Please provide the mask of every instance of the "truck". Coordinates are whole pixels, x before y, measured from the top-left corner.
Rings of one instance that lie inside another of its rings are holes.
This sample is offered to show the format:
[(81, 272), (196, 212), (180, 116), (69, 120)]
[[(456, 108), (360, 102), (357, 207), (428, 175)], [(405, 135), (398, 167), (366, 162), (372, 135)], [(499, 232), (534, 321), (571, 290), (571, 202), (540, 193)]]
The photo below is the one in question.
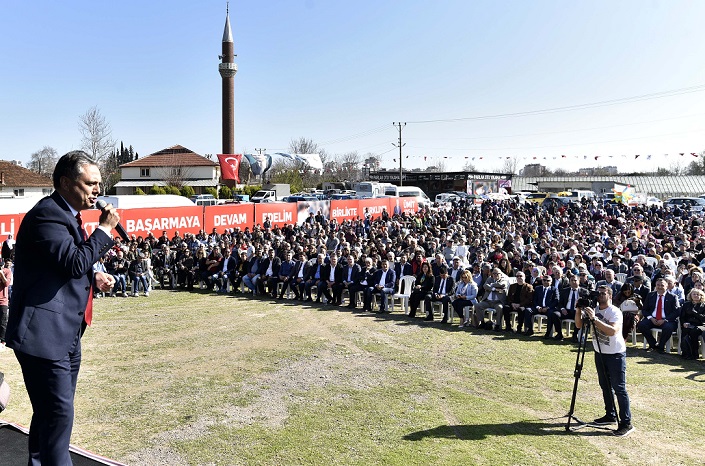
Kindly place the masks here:
[(283, 198), (291, 195), (290, 186), (289, 184), (266, 184), (250, 198), (251, 202), (256, 203), (265, 203), (281, 201)]

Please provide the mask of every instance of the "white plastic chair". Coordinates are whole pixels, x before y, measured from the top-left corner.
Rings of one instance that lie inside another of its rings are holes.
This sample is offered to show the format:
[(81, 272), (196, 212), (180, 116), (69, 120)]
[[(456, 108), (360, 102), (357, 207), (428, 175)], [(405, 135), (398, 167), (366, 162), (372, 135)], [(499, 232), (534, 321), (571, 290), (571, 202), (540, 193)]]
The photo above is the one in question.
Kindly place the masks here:
[(403, 307), (405, 316), (409, 314), (409, 300), (413, 286), (415, 282), (415, 277), (412, 275), (408, 275), (403, 277), (400, 283), (399, 293), (395, 293), (390, 301), (390, 313), (394, 308), (394, 301), (398, 299)]
[(547, 321), (547, 315), (543, 314), (535, 314), (533, 317), (532, 321), (532, 325), (538, 322), (538, 333), (542, 332), (542, 328), (544, 321)]
[(620, 282), (624, 283), (627, 277), (627, 274), (625, 273), (616, 273), (615, 275), (615, 279)]

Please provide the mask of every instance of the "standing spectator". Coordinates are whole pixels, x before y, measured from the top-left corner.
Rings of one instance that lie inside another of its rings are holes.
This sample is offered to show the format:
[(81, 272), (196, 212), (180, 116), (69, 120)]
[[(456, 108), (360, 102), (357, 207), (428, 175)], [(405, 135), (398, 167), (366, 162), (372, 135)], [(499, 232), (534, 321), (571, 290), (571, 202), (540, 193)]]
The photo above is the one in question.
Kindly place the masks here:
[(0, 272), (0, 351), (4, 350), (6, 345), (5, 340), (8, 319), (9, 301), (9, 292), (13, 277), (12, 270), (12, 261), (9, 257), (4, 260), (4, 265)]
[(14, 248), (16, 243), (14, 239), (12, 234), (8, 234), (7, 238), (2, 244), (1, 257), (3, 261), (9, 259), (14, 260)]
[[(630, 401), (626, 388), (626, 344), (621, 332), (622, 314), (611, 302), (612, 294), (612, 288), (603, 286), (598, 289), (598, 305), (596, 310), (591, 307), (582, 308), (576, 314), (576, 328), (581, 329), (583, 325), (583, 312), (592, 325), (595, 362), (599, 383), (602, 390), (605, 410), (605, 415), (593, 421), (594, 425), (614, 425), (619, 420), (617, 429), (612, 433), (616, 436), (623, 437), (628, 435), (635, 430), (631, 422)], [(619, 411), (618, 419), (614, 401), (615, 394)]]

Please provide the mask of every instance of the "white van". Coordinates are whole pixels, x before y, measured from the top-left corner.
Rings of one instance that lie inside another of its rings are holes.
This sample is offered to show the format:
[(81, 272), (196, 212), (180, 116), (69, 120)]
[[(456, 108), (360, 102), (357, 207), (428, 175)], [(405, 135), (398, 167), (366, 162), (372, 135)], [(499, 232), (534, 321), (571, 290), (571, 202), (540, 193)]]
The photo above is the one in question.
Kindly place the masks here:
[(385, 195), (401, 197), (416, 197), (419, 207), (430, 207), (432, 203), (431, 199), (427, 196), (425, 192), (418, 187), (414, 186), (400, 186), (392, 185), (385, 188)]
[(199, 195), (195, 195), (190, 197), (191, 201), (195, 204), (201, 206), (208, 206), (217, 205), (218, 201), (213, 195), (209, 194), (201, 194)]

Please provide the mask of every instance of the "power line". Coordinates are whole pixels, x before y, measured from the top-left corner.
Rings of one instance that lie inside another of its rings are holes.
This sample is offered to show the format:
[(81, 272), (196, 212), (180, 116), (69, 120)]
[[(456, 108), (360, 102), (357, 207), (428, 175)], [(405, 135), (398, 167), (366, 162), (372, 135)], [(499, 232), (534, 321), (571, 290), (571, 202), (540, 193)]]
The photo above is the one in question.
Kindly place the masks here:
[(440, 139), (448, 141), (451, 140), (469, 140), (494, 139), (539, 136), (544, 135), (561, 134), (604, 129), (608, 129), (654, 123), (679, 119), (690, 118), (705, 115), (705, 114), (701, 113), (699, 114), (694, 114), (662, 119), (646, 121), (620, 124), (606, 126), (576, 129), (557, 131), (531, 133), (510, 135), (487, 136), (483, 136), (456, 138), (449, 138), (445, 137), (437, 138), (430, 138), (426, 137), (422, 138), (407, 137), (406, 140), (427, 140)]
[(678, 132), (629, 138), (601, 141), (597, 141), (581, 143), (564, 144), (540, 146), (524, 147), (496, 148), (447, 148), (435, 147), (407, 146), (414, 149), (431, 150), (460, 151), (493, 151), (502, 150), (506, 151), (519, 150), (526, 150), (550, 148), (576, 146), (620, 142), (652, 138), (700, 132), (705, 131), (705, 127), (700, 129)]
[(445, 119), (424, 120), (410, 121), (408, 123), (418, 124), (469, 121), (473, 121), (504, 118), (518, 117), (553, 113), (594, 108), (649, 100), (705, 91), (705, 84), (695, 86), (660, 92), (635, 96), (589, 103), (527, 111), (468, 117)]

